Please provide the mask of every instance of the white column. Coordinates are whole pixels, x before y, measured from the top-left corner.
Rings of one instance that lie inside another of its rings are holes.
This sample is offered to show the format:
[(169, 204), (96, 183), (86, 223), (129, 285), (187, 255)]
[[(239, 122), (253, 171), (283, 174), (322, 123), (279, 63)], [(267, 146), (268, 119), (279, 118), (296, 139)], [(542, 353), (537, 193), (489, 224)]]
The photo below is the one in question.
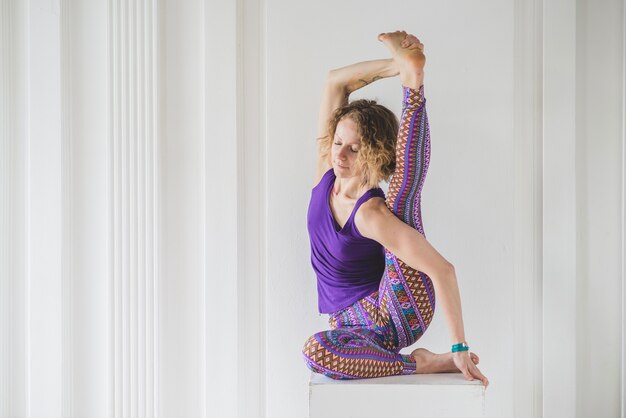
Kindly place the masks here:
[(206, 412), (215, 416), (238, 417), (238, 381), (241, 375), (239, 365), (240, 355), (247, 350), (241, 344), (238, 328), (242, 322), (239, 300), (243, 260), (240, 252), (243, 248), (241, 222), (244, 210), (241, 193), (242, 179), (242, 125), (238, 117), (240, 109), (239, 99), (244, 97), (238, 65), (241, 58), (240, 33), (240, 1), (227, 2), (211, 1), (206, 4), (204, 28), (205, 101), (206, 107), (204, 118), (206, 152), (205, 156), (206, 232), (206, 287), (205, 291), (206, 347)]
[(577, 221), (576, 216), (576, 74), (577, 70), (576, 51), (576, 2), (564, 0), (544, 2), (544, 53), (543, 106), (544, 110), (543, 137), (543, 387), (543, 413), (545, 417), (576, 416), (576, 378), (577, 374), (576, 353), (576, 283), (577, 279), (576, 260)]
[(266, 165), (265, 104), (266, 98), (265, 83), (266, 77), (265, 44), (265, 2), (261, 0), (241, 0), (242, 18), (237, 22), (240, 27), (241, 45), (240, 59), (238, 67), (242, 69), (242, 86), (243, 94), (238, 97), (243, 136), (240, 140), (243, 145), (238, 150), (241, 165), (238, 170), (242, 177), (242, 201), (239, 206), (244, 209), (240, 224), (242, 244), (239, 248), (242, 262), (241, 273), (237, 278), (241, 283), (238, 297), (240, 321), (239, 336), (240, 348), (239, 353), (238, 418), (267, 418), (265, 402), (266, 392), (266, 297), (267, 282), (265, 261), (268, 250), (265, 245), (266, 229), (266, 198), (267, 194)]
[(513, 355), (514, 404), (512, 408), (517, 418), (540, 417), (542, 413), (542, 325), (541, 308), (542, 266), (541, 262), (542, 250), (542, 125), (542, 78), (542, 0), (529, 1), (520, 0), (515, 2), (515, 60), (514, 69), (515, 91), (514, 116), (515, 196), (514, 209), (515, 213), (514, 236), (514, 298), (515, 313)]
[(64, 111), (61, 95), (66, 93), (60, 84), (67, 79), (62, 77), (61, 68), (62, 62), (60, 5), (58, 1), (31, 0), (28, 4), (26, 41), (27, 55), (27, 93), (28, 131), (27, 135), (28, 207), (28, 274), (30, 321), (26, 324), (29, 334), (29, 412), (31, 416), (61, 417), (68, 409), (67, 388), (69, 368), (63, 370), (63, 338), (67, 336), (67, 329), (63, 325), (63, 303), (67, 301), (67, 294), (63, 292), (69, 278), (66, 261), (68, 240), (68, 227), (64, 223), (63, 210), (67, 208), (67, 201), (63, 195), (68, 192), (63, 171), (67, 156), (67, 138), (63, 123)]
[(243, 0), (229, 3), (213, 1), (207, 3), (205, 13), (205, 119), (206, 270), (205, 308), (206, 320), (206, 412), (211, 416), (256, 418), (265, 417), (265, 252), (265, 206), (266, 186), (265, 161), (265, 3), (258, 0)]
[(24, 73), (26, 62), (26, 52), (23, 47), (26, 22), (23, 2), (3, 0), (0, 4), (0, 416), (26, 416), (28, 409), (28, 330), (25, 325), (28, 320), (27, 244), (26, 233), (28, 226), (26, 213), (27, 207), (27, 150), (25, 140), (26, 116), (24, 110), (26, 95), (26, 80)]
[[(205, 139), (208, 134), (217, 141), (229, 142), (231, 138), (218, 136), (222, 120), (207, 126), (205, 116), (204, 2), (197, 0), (183, 2), (159, 1), (159, 47), (158, 140), (158, 223), (159, 227), (158, 266), (159, 270), (157, 290), (159, 332), (158, 345), (158, 414), (163, 417), (176, 416), (205, 416), (204, 366), (205, 338), (204, 305), (218, 303), (219, 294), (212, 294), (205, 303), (205, 264), (214, 275), (216, 266), (205, 260)], [(232, 343), (228, 334), (222, 335), (213, 331), (215, 324), (232, 324), (233, 318), (227, 309), (210, 318), (211, 339), (205, 343), (221, 347)], [(212, 197), (219, 207), (231, 214), (235, 210), (228, 198), (218, 192)], [(231, 276), (210, 276), (218, 281), (221, 289), (230, 288), (235, 279)], [(219, 264), (229, 264), (231, 248), (227, 246), (218, 248), (225, 256), (219, 259)], [(225, 358), (214, 357), (212, 360), (229, 367), (229, 372), (234, 373), (234, 365)], [(229, 173), (224, 173), (227, 177), (210, 178), (215, 185), (223, 181), (231, 185)], [(216, 154), (207, 163), (225, 161), (229, 156)], [(228, 38), (221, 34), (210, 42), (229, 42)], [(228, 306), (237, 303), (231, 298), (222, 302)]]
[(160, 193), (158, 171), (158, 140), (160, 119), (157, 112), (158, 88), (158, 44), (157, 33), (159, 10), (157, 1), (149, 0), (133, 2), (111, 0), (109, 4), (110, 101), (109, 140), (109, 190), (111, 194), (110, 213), (112, 226), (110, 248), (112, 260), (111, 272), (112, 306), (113, 398), (115, 416), (152, 416), (157, 412), (158, 354), (159, 323), (158, 316), (159, 234), (160, 230), (159, 217)]
[(67, 295), (63, 305), (69, 338), (64, 338), (68, 361), (72, 365), (70, 377), (66, 382), (68, 398), (64, 416), (84, 416), (103, 418), (113, 416), (112, 395), (113, 368), (112, 335), (112, 274), (113, 270), (110, 251), (112, 225), (110, 217), (111, 212), (110, 169), (110, 140), (108, 100), (110, 96), (108, 43), (108, 2), (63, 1), (61, 8), (61, 20), (64, 28), (62, 38), (63, 98), (64, 142), (68, 144), (64, 185), (68, 202), (64, 211), (64, 220), (70, 232), (67, 266), (70, 280), (66, 282), (65, 290)]

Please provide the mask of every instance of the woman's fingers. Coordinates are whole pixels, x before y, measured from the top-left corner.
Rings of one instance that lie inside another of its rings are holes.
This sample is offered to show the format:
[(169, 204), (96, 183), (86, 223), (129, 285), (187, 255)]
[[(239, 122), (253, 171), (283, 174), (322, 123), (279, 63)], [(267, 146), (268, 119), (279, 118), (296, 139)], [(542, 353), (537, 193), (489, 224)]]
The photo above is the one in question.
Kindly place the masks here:
[(404, 41), (405, 42), (418, 42), (419, 44), (419, 40), (415, 35), (409, 34), (405, 36)]
[(409, 49), (423, 49), (424, 45), (420, 42), (418, 38), (413, 35), (409, 34), (405, 36), (405, 37), (401, 44), (401, 46)]
[(472, 354), (477, 358), (478, 356), (473, 353), (465, 352), (461, 353), (457, 352), (453, 354), (453, 360), (457, 368), (463, 375), (466, 379), (472, 381), (478, 379), (484, 384), (485, 388), (488, 386), (489, 382), (487, 378), (483, 375), (475, 364), (472, 358)]
[(403, 47), (406, 47), (414, 43), (419, 42), (419, 41), (415, 36), (411, 35), (406, 35), (401, 44), (402, 44)]
[(482, 374), (478, 368), (474, 365), (475, 366), (470, 366), (470, 371), (473, 377), (474, 377), (482, 381), (486, 388), (488, 386), (489, 382), (487, 378)]
[(479, 379), (484, 385), (486, 389), (489, 383), (488, 379), (484, 376), (473, 362), (469, 356), (463, 362), (463, 363), (458, 366), (459, 369), (467, 380), (474, 381), (472, 380)]

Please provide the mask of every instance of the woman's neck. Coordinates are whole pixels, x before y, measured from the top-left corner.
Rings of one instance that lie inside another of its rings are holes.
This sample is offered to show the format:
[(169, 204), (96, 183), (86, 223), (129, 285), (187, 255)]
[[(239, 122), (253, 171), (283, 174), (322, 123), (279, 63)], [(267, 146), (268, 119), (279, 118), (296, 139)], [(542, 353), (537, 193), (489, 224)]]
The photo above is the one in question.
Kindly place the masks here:
[(364, 187), (360, 185), (360, 179), (356, 177), (351, 177), (349, 178), (336, 178), (333, 187), (333, 193), (335, 197), (338, 197), (352, 200), (357, 199), (366, 191)]

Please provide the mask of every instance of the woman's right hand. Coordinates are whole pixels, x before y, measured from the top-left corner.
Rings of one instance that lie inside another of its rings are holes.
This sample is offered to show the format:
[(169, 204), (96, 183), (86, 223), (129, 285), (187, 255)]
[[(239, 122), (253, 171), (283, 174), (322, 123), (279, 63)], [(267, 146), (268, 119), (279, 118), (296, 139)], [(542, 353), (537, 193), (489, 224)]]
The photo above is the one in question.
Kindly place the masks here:
[(424, 47), (423, 43), (421, 43), (417, 37), (411, 34), (407, 34), (403, 41), (401, 42), (401, 46), (408, 49), (420, 49), (423, 53), (424, 51)]
[(468, 351), (458, 351), (453, 353), (453, 361), (456, 366), (463, 374), (467, 380), (471, 380), (478, 379), (482, 381), (486, 389), (489, 383), (488, 379), (483, 375), (471, 359)]

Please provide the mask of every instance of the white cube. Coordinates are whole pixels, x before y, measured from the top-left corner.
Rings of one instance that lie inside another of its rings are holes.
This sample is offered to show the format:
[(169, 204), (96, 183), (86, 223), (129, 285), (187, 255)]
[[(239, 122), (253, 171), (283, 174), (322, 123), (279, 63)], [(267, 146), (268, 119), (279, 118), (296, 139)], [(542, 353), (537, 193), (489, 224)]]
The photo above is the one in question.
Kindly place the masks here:
[(346, 380), (335, 380), (312, 371), (309, 385), (309, 418), (379, 418), (384, 417), (403, 418), (414, 417), (427, 418), (473, 418), (484, 417), (485, 386), (479, 380), (467, 381), (461, 373), (445, 373), (406, 375), (364, 379)]

